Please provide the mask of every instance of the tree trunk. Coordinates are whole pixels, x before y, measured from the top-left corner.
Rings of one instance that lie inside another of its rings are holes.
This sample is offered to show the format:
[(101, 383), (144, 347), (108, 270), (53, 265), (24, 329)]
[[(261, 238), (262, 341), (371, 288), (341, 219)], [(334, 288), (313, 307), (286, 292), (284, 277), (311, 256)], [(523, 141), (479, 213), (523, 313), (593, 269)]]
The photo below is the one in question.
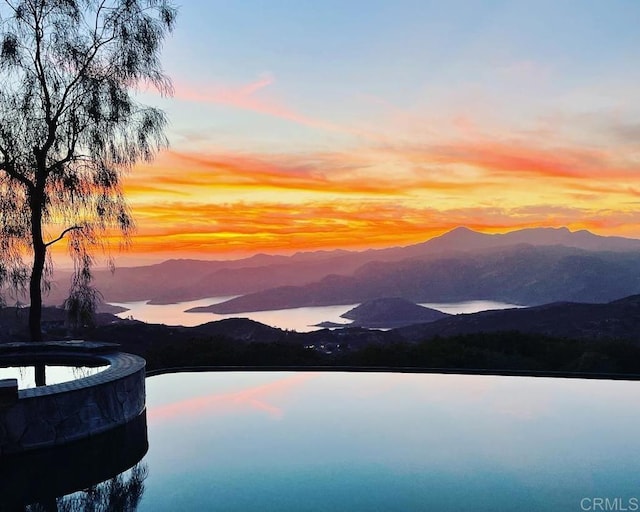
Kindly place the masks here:
[(29, 325), (29, 329), (31, 341), (36, 342), (42, 341), (41, 319), (42, 313), (42, 281), (46, 257), (46, 252), (47, 248), (43, 240), (42, 227), (42, 193), (35, 192), (31, 198), (31, 231), (34, 256), (29, 288), (30, 298)]
[(36, 387), (46, 386), (46, 368), (45, 364), (36, 364), (34, 368), (35, 372), (35, 381)]
[[(43, 239), (42, 228), (42, 194), (35, 192), (31, 198), (31, 231), (34, 255), (32, 271), (30, 279), (30, 295), (29, 326), (30, 338), (32, 342), (38, 342), (42, 341), (41, 317), (42, 317), (42, 280), (46, 258), (46, 246)], [(46, 385), (45, 364), (35, 364), (35, 383), (37, 387)]]
[(34, 262), (30, 282), (30, 300), (29, 323), (29, 329), (31, 341), (37, 342), (42, 341), (41, 321), (42, 311), (42, 293), (41, 282), (43, 274), (46, 250), (42, 250), (42, 255), (38, 253), (34, 246)]

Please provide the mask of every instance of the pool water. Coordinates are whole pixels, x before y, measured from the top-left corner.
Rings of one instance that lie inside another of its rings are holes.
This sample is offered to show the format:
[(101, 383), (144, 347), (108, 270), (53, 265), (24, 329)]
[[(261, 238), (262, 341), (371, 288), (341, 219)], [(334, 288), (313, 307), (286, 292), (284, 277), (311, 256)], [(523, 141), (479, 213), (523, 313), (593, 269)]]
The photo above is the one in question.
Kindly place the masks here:
[(139, 510), (312, 511), (337, 510), (361, 511), (468, 510), (580, 510), (581, 500), (592, 497), (631, 498), (640, 495), (640, 437), (636, 434), (640, 416), (637, 400), (640, 383), (624, 382), (482, 376), (375, 373), (204, 373), (167, 375), (147, 379), (149, 452), (144, 460), (150, 470)]
[[(50, 365), (46, 364), (45, 367), (46, 385), (51, 385), (76, 380), (96, 374), (106, 369), (109, 365), (91, 366), (72, 366)], [(35, 366), (14, 366), (12, 367), (0, 367), (0, 379), (5, 379), (14, 378), (18, 380), (18, 389), (26, 389), (36, 387), (35, 378)]]
[[(144, 492), (134, 500), (138, 511), (208, 510), (285, 512), (290, 511), (461, 511), (546, 511), (597, 510), (592, 507), (607, 498), (621, 510), (632, 510), (640, 495), (640, 438), (637, 434), (640, 412), (637, 406), (639, 382), (513, 377), (386, 373), (217, 372), (170, 374), (146, 379), (149, 450), (135, 470), (144, 475)], [(121, 483), (132, 479), (131, 473), (119, 476)], [(61, 506), (74, 495), (57, 501)]]

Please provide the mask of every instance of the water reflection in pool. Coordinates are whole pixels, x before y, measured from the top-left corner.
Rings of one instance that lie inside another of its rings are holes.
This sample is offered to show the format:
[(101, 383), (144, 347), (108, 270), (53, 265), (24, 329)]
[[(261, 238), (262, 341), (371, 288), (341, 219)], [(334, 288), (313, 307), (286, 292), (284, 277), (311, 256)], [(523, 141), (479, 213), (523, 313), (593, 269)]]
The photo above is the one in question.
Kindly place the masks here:
[(639, 383), (626, 382), (446, 375), (311, 373), (201, 373), (166, 375), (147, 379), (150, 450), (144, 460), (150, 469), (140, 510), (259, 510), (263, 511), (368, 510), (580, 510), (581, 498), (599, 496), (627, 499), (640, 494), (637, 426), (640, 414), (635, 406)]
[[(96, 374), (106, 369), (109, 365), (89, 366), (74, 366), (52, 365), (45, 365), (46, 384), (51, 385), (76, 380)], [(36, 372), (34, 366), (14, 366), (12, 367), (0, 367), (0, 379), (5, 379), (14, 378), (18, 380), (18, 389), (24, 389), (36, 387)]]

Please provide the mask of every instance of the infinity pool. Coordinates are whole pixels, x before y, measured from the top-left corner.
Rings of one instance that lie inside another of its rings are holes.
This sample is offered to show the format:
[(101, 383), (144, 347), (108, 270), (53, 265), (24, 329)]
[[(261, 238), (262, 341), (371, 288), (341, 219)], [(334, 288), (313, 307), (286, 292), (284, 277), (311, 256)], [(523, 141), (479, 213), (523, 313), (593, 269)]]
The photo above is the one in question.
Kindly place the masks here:
[(632, 382), (477, 376), (380, 373), (203, 373), (166, 375), (147, 379), (149, 452), (144, 460), (150, 470), (140, 510), (311, 511), (416, 511), (579, 510), (596, 497), (628, 499), (640, 497), (640, 408), (636, 405), (640, 384)]
[[(147, 378), (147, 414), (149, 450), (136, 469), (133, 487), (139, 492), (143, 476), (143, 493), (134, 500), (139, 511), (212, 510), (237, 511), (462, 511), (587, 511), (607, 499), (621, 510), (632, 510), (640, 495), (640, 409), (637, 405), (639, 382), (510, 377), (382, 373), (298, 373), (234, 372), (174, 374)], [(130, 477), (120, 475), (120, 484)]]

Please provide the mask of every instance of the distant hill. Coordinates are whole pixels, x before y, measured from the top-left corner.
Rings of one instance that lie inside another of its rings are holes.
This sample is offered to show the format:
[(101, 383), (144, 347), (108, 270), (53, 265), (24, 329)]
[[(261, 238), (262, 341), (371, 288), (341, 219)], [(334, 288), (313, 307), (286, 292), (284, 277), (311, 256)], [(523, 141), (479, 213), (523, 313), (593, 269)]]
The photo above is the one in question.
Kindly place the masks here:
[(454, 302), (478, 299), (490, 300), (523, 305), (534, 305), (560, 301), (605, 302), (621, 297), (640, 293), (640, 252), (596, 252), (562, 246), (544, 246), (518, 245), (480, 250), (469, 253), (455, 253), (391, 262), (374, 262), (364, 265), (350, 276), (332, 275), (314, 283), (296, 287), (280, 287), (247, 295), (214, 305), (209, 310), (221, 314), (298, 307), (361, 303), (378, 297), (397, 296), (417, 303), (432, 302)]
[[(154, 303), (168, 303), (214, 297), (244, 295), (284, 287), (298, 287), (320, 282), (324, 279), (337, 280), (327, 276), (354, 277), (367, 271), (368, 265), (381, 265), (409, 260), (429, 260), (456, 257), (464, 258), (485, 251), (504, 249), (522, 244), (536, 247), (561, 246), (589, 252), (640, 253), (640, 240), (617, 237), (603, 237), (584, 231), (572, 232), (565, 228), (538, 228), (519, 230), (504, 234), (484, 234), (461, 227), (422, 243), (403, 247), (361, 251), (322, 251), (298, 253), (291, 256), (283, 256), (259, 254), (250, 258), (228, 261), (206, 261), (187, 259), (169, 260), (159, 264), (146, 266), (117, 268), (113, 274), (106, 270), (95, 271), (95, 283), (107, 302), (122, 302), (149, 300)], [(69, 272), (60, 271), (56, 273), (52, 291), (45, 299), (47, 305), (60, 305), (67, 296), (70, 279)], [(364, 296), (355, 302), (382, 296), (401, 295), (413, 301), (412, 296), (388, 291)], [(336, 298), (319, 300), (323, 304)]]
[(418, 305), (408, 300), (396, 297), (397, 298), (380, 298), (365, 302), (341, 315), (341, 317), (348, 319), (353, 320), (353, 326), (372, 328), (392, 328), (430, 322), (450, 316), (448, 314), (429, 308)]
[(564, 338), (588, 340), (626, 340), (640, 343), (640, 295), (636, 295), (602, 304), (576, 303), (553, 303), (535, 307), (488, 311), (453, 316), (427, 324), (409, 326), (395, 330), (400, 337), (409, 341), (418, 341), (436, 336), (454, 336), (475, 333), (488, 333), (512, 331)]
[[(29, 308), (4, 307), (0, 307), (0, 343), (14, 341), (28, 341), (30, 337), (28, 326), (28, 322)], [(42, 325), (43, 335), (45, 339), (62, 339), (70, 334), (67, 319), (67, 313), (64, 309), (51, 307), (44, 307), (42, 313), (42, 317), (41, 321)], [(94, 316), (94, 323), (99, 326), (107, 325), (114, 322), (121, 322), (119, 318), (108, 312), (101, 311)]]
[(191, 331), (202, 335), (213, 336), (225, 336), (238, 341), (251, 342), (259, 342), (263, 343), (281, 340), (283, 331), (279, 329), (245, 318), (230, 318), (206, 323), (190, 328)]
[[(212, 297), (219, 297), (239, 295), (283, 285), (300, 285), (315, 281), (333, 272), (349, 274), (371, 259), (354, 252), (333, 251), (290, 256), (264, 256), (228, 261), (172, 260), (149, 266), (116, 268), (113, 274), (106, 270), (95, 271), (94, 283), (107, 302), (126, 302), (148, 300), (155, 304), (166, 304)], [(48, 305), (61, 305), (68, 293), (70, 275), (66, 272), (57, 272), (52, 290), (44, 299)]]
[(144, 355), (151, 347), (168, 343), (185, 343), (190, 340), (197, 339), (209, 339), (213, 337), (224, 337), (239, 343), (269, 343), (280, 341), (284, 335), (284, 331), (244, 318), (234, 318), (211, 322), (194, 327), (168, 326), (160, 324), (150, 324), (133, 320), (119, 321), (102, 325), (87, 334), (88, 338), (103, 341), (111, 340), (122, 344), (125, 349)]

